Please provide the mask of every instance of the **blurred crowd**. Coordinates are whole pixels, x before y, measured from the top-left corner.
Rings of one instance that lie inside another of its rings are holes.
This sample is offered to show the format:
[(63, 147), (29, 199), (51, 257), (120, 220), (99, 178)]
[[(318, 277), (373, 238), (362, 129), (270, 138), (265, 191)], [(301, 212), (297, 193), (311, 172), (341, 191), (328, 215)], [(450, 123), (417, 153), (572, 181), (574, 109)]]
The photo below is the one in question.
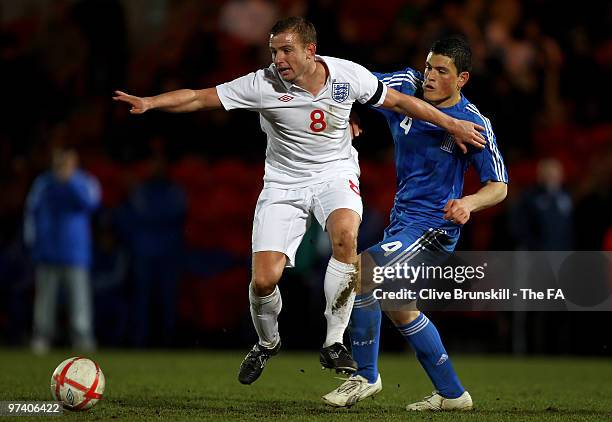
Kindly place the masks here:
[[(176, 115), (157, 113), (134, 116), (110, 100), (115, 88), (137, 95), (149, 95), (182, 87), (199, 88), (213, 86), (269, 64), (268, 31), (279, 16), (304, 15), (319, 29), (318, 53), (354, 60), (377, 72), (409, 67), (421, 70), (431, 42), (444, 35), (463, 34), (472, 46), (474, 70), (464, 93), (491, 121), (510, 174), (509, 197), (503, 204), (476, 215), (465, 228), (459, 250), (612, 250), (612, 122), (605, 106), (611, 89), (608, 79), (612, 72), (612, 3), (594, 1), (581, 7), (550, 0), (389, 0), (381, 3), (361, 0), (277, 1), (255, 0), (0, 0), (0, 82), (3, 100), (0, 104), (0, 337), (7, 343), (24, 344), (31, 337), (34, 276), (31, 253), (24, 244), (25, 203), (35, 178), (50, 166), (53, 151), (63, 147), (77, 151), (81, 167), (101, 183), (101, 204), (90, 217), (93, 233), (91, 271), (95, 333), (101, 345), (183, 345), (230, 346), (243, 343), (250, 333), (247, 301), (252, 213), (262, 183), (265, 140), (256, 115), (245, 111)], [(360, 152), (365, 214), (360, 236), (360, 247), (380, 240), (395, 190), (391, 140), (384, 119), (368, 109), (359, 108), (365, 133), (355, 143)], [(302, 299), (304, 308), (284, 314), (286, 320), (322, 314), (322, 270), (330, 252), (321, 234), (313, 229), (301, 250), (298, 265), (282, 284), (288, 301)], [(324, 322), (311, 317), (311, 337), (288, 339), (289, 346), (308, 347), (318, 344)], [(479, 181), (468, 175), (465, 192), (476, 191)], [(506, 333), (497, 320), (488, 326), (494, 333)], [(491, 347), (506, 350), (503, 339)]]

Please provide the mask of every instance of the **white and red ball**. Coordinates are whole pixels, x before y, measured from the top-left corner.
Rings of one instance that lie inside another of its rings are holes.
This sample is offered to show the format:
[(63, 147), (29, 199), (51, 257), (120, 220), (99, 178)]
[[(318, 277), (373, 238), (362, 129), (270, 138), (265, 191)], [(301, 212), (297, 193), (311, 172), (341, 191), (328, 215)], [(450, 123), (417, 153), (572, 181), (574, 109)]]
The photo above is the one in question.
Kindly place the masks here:
[(51, 379), (51, 392), (53, 397), (57, 400), (61, 402), (64, 408), (77, 411), (86, 410), (92, 408), (102, 397), (105, 386), (105, 378), (98, 364), (92, 360), (84, 357), (72, 357), (60, 363), (53, 373)]

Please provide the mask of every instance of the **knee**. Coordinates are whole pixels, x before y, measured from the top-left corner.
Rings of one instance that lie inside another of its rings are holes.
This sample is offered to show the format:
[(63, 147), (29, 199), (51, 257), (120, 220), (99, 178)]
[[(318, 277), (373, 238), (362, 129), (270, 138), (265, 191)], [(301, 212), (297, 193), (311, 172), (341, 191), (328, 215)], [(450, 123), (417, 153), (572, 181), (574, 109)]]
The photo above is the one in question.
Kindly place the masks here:
[(334, 254), (345, 255), (343, 256), (356, 254), (357, 236), (357, 231), (347, 227), (343, 227), (338, 229), (331, 233), (332, 249)]
[(267, 296), (273, 293), (274, 290), (279, 281), (282, 274), (282, 270), (267, 269), (269, 270), (259, 271), (253, 272), (252, 278), (251, 282), (253, 291), (256, 295), (260, 297)]

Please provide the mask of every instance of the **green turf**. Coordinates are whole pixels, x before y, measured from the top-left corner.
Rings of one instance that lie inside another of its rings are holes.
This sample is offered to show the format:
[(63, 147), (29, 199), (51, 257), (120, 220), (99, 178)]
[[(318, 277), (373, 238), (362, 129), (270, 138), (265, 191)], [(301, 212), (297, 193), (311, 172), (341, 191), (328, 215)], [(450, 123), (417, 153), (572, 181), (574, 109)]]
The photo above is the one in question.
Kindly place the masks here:
[[(102, 420), (147, 420), (156, 419), (179, 420), (318, 420), (322, 421), (361, 420), (534, 420), (612, 420), (612, 362), (608, 359), (528, 358), (454, 356), (454, 364), (475, 401), (476, 411), (459, 414), (409, 414), (404, 409), (405, 404), (421, 398), (432, 390), (428, 380), (411, 354), (382, 354), (381, 363), (384, 390), (374, 399), (368, 399), (349, 409), (333, 409), (325, 406), (318, 398), (341, 383), (329, 371), (320, 371), (317, 353), (282, 353), (271, 360), (261, 379), (251, 386), (240, 385), (236, 380), (237, 370), (243, 356), (236, 352), (145, 352), (103, 351), (92, 355), (101, 365), (108, 381), (104, 399), (94, 410), (84, 413), (68, 413), (67, 418)], [(71, 354), (58, 352), (42, 357), (34, 356), (24, 350), (0, 350), (0, 400), (50, 400), (49, 381), (52, 369)]]

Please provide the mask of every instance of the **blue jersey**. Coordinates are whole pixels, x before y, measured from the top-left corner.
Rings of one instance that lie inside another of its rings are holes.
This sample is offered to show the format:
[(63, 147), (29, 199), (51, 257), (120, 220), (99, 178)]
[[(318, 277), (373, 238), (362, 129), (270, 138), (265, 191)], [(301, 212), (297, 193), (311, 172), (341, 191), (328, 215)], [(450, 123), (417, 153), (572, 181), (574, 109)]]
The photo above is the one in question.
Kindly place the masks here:
[[(397, 190), (391, 215), (391, 225), (385, 235), (392, 235), (394, 231), (388, 232), (395, 226), (415, 226), (425, 228), (458, 229), (459, 225), (443, 219), (443, 208), (450, 199), (456, 199), (462, 196), (464, 175), (470, 164), (474, 166), (480, 177), (480, 181), (508, 182), (507, 171), (496, 143), (496, 139), (490, 121), (480, 113), (478, 109), (462, 95), (460, 100), (455, 106), (439, 109), (445, 113), (458, 119), (471, 121), (485, 127), (486, 147), (483, 151), (469, 146), (469, 154), (463, 154), (446, 131), (430, 123), (418, 120), (414, 120), (403, 114), (377, 108), (386, 117), (394, 140), (397, 182)], [(400, 71), (385, 74), (373, 73), (385, 84), (405, 94), (414, 96), (423, 81), (423, 76), (420, 72), (407, 68)]]

